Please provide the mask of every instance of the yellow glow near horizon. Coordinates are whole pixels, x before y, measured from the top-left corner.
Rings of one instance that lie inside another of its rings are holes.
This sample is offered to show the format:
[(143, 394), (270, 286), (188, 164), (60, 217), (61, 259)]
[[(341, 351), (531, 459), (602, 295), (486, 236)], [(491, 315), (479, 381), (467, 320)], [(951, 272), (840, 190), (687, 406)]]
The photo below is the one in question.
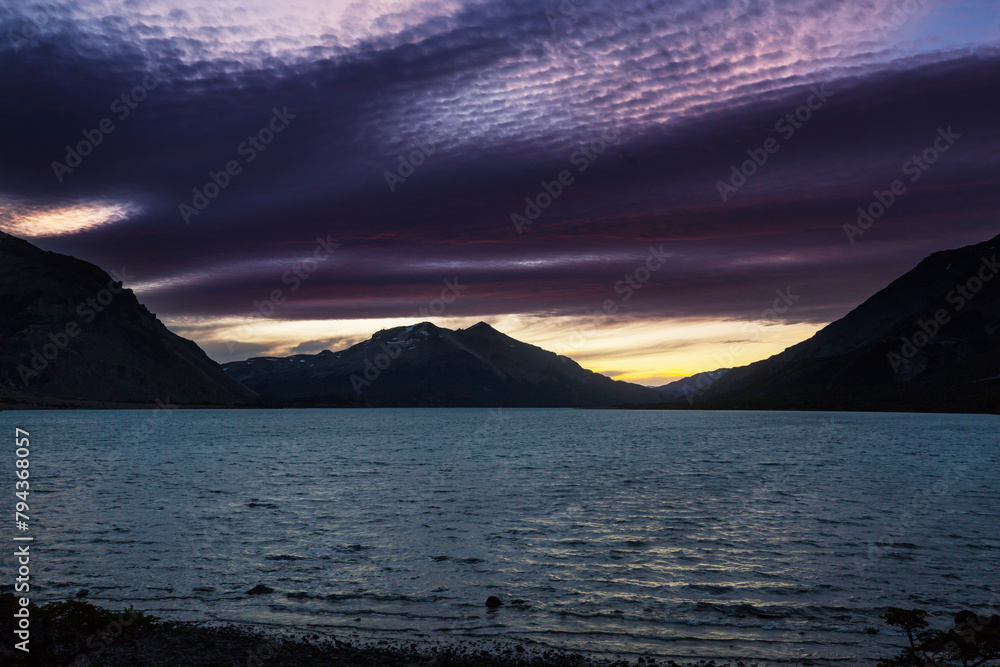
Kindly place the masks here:
[[(436, 325), (452, 329), (466, 328), (482, 320), (500, 331), (517, 339), (569, 357), (585, 368), (619, 379), (646, 385), (663, 384), (690, 375), (723, 367), (741, 366), (770, 356), (813, 335), (823, 325), (813, 324), (768, 324), (716, 319), (623, 320), (590, 327), (587, 318), (547, 316), (527, 314), (477, 318), (444, 318), (432, 320)], [(340, 350), (367, 339), (378, 330), (415, 324), (411, 318), (339, 320), (290, 321), (244, 317), (225, 318), (179, 318), (165, 321), (172, 330), (199, 343), (218, 361), (240, 360), (250, 356), (287, 356), (299, 353), (316, 353), (325, 349)]]
[(92, 201), (63, 206), (56, 206), (41, 208), (34, 208), (0, 196), (0, 229), (15, 236), (33, 238), (57, 236), (76, 233), (120, 221), (136, 213), (138, 208), (128, 203)]

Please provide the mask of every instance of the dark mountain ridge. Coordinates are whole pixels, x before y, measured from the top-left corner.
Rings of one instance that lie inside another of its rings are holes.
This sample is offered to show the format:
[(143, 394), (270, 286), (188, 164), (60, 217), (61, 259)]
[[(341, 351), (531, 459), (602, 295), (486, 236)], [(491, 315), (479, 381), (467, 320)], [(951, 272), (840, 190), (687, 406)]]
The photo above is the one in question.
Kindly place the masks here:
[(1000, 235), (988, 241), (931, 255), (846, 315), (817, 332), (813, 337), (771, 358), (732, 370), (703, 389), (694, 399), (696, 407), (762, 409), (882, 410), (995, 413), (1000, 411), (1000, 280), (997, 259)]
[(137, 300), (132, 291), (93, 264), (68, 256), (47, 252), (19, 238), (0, 232), (0, 405), (68, 407), (92, 407), (96, 404), (231, 405), (252, 401), (253, 393), (227, 376), (196, 344), (171, 332)]
[(713, 383), (732, 369), (725, 368), (712, 371), (699, 373), (659, 386), (651, 388), (660, 393), (664, 401), (678, 401), (682, 399), (687, 402), (693, 404), (694, 399)]
[(745, 409), (887, 410), (1000, 413), (1000, 265), (996, 262), (1000, 236), (980, 244), (934, 253), (850, 312), (806, 340), (766, 360), (740, 368), (705, 373), (654, 389), (614, 380), (585, 369), (571, 359), (516, 340), (483, 323), (454, 331), (428, 323), (379, 331), (369, 339), (342, 351), (280, 358), (257, 358), (218, 366), (194, 343), (171, 333), (120, 281), (88, 262), (42, 250), (21, 239), (0, 232), (0, 407), (83, 407), (154, 404), (274, 407), (394, 406), (609, 407), (626, 404), (639, 407)]
[(467, 329), (451, 330), (428, 323), (379, 331), (369, 339), (340, 352), (325, 351), (315, 355), (297, 355), (286, 358), (257, 358), (222, 365), (228, 374), (260, 394), (263, 400), (295, 400), (345, 397), (380, 406), (405, 406), (606, 407), (627, 403), (647, 403), (662, 400), (654, 390), (615, 380), (583, 368), (570, 359), (514, 339), (481, 322)]

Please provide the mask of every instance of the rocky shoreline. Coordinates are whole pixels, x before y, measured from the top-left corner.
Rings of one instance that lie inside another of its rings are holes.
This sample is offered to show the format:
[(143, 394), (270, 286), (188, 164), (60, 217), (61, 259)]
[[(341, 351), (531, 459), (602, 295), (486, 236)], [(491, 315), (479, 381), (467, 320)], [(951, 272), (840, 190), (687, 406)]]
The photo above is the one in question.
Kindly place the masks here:
[(686, 663), (650, 658), (627, 660), (600, 660), (569, 652), (550, 651), (536, 652), (516, 644), (501, 648), (473, 643), (437, 645), (383, 641), (364, 643), (353, 643), (311, 635), (304, 637), (281, 637), (243, 626), (204, 627), (199, 624), (167, 622), (139, 630), (132, 641), (111, 648), (87, 664), (114, 667), (138, 665), (153, 667), (197, 666), (202, 667), (269, 667), (311, 667), (315, 666), (360, 667), (627, 667), (751, 667), (754, 663), (737, 663), (706, 661)]
[[(30, 653), (15, 650), (9, 640), (0, 645), (0, 664), (54, 667), (333, 667), (764, 667), (756, 662), (710, 661), (684, 662), (652, 657), (625, 659), (597, 658), (567, 651), (540, 651), (514, 643), (499, 645), (489, 640), (445, 643), (415, 643), (406, 641), (374, 640), (349, 642), (316, 634), (284, 634), (249, 626), (227, 624), (211, 625), (157, 619), (133, 610), (115, 613), (78, 600), (32, 606)], [(0, 602), (5, 637), (13, 636), (12, 611), (17, 603), (13, 595), (2, 594)]]

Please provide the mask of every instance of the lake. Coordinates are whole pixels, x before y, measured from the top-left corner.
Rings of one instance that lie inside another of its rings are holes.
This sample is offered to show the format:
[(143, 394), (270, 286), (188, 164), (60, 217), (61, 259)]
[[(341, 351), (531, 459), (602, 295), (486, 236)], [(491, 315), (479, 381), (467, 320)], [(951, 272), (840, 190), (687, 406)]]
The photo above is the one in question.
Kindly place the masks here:
[[(31, 519), (35, 601), (66, 599), (87, 588), (89, 601), (115, 609), (131, 605), (169, 619), (255, 623), (350, 636), (422, 640), (495, 638), (594, 653), (757, 660), (762, 663), (857, 664), (892, 655), (900, 641), (877, 616), (888, 605), (926, 608), (942, 628), (961, 607), (996, 613), (1000, 602), (1000, 447), (997, 417), (971, 415), (486, 409), (384, 409), (376, 410), (206, 410), (1, 412), (0, 423), (12, 438), (15, 426), (31, 431)], [(505, 601), (498, 611), (484, 607), (490, 594)], [(274, 589), (270, 594), (246, 596), (259, 583)], [(3, 473), (13, 488), (13, 455)]]

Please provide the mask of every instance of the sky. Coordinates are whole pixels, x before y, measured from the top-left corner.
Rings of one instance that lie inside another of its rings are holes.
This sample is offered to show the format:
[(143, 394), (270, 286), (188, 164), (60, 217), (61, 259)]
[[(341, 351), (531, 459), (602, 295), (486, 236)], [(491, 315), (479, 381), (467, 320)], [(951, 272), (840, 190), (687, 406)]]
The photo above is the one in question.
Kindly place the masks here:
[(1000, 233), (1000, 8), (994, 0), (397, 0), (376, 2), (127, 0), (72, 3), (5, 2), (0, 10), (0, 229), (124, 274), (126, 284), (172, 330), (195, 341), (217, 362), (343, 348), (387, 327), (428, 321), (454, 329), (483, 321), (518, 339), (550, 349), (615, 378), (656, 385), (693, 373), (752, 362), (779, 352), (843, 315), (934, 251), (980, 242)]

